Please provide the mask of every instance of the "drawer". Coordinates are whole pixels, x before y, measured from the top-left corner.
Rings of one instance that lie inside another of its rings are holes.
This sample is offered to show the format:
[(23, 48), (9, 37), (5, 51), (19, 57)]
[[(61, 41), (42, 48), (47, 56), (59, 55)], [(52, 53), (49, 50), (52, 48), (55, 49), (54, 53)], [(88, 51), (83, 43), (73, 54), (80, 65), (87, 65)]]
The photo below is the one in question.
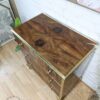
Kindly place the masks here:
[(47, 73), (41, 68), (37, 66), (33, 63), (29, 65), (32, 69), (33, 68), (36, 73), (42, 78), (53, 91), (59, 96), (61, 87), (47, 74), (49, 73)]
[(33, 51), (29, 50), (29, 48), (27, 46), (23, 45), (22, 53), (23, 51), (24, 55), (27, 55), (25, 56), (27, 63), (31, 65), (31, 63), (32, 63), (36, 66), (43, 69), (46, 73), (48, 73), (49, 76), (53, 78), (52, 79), (56, 81), (60, 86), (61, 84), (62, 78), (54, 71), (44, 62), (35, 54), (34, 53)]
[(49, 80), (49, 84), (48, 84), (51, 89), (59, 96), (60, 94), (61, 88), (53, 79), (52, 80), (50, 76)]
[(60, 85), (61, 85), (62, 78), (58, 75), (57, 75), (55, 71), (54, 71), (44, 62), (37, 56), (34, 54), (34, 57), (28, 56), (30, 58), (26, 59), (30, 61), (27, 62), (30, 62), (31, 64), (31, 62), (36, 66), (39, 68), (43, 69), (48, 75)]

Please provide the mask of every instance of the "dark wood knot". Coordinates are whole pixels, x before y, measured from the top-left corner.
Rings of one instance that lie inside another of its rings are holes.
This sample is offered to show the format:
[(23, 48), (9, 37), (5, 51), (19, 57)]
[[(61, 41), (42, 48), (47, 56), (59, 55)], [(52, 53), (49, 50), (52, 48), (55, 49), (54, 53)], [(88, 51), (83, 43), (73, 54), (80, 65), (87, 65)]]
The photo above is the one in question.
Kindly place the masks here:
[(35, 45), (38, 46), (42, 47), (45, 43), (46, 42), (42, 39), (39, 39), (35, 41)]
[(54, 27), (52, 30), (56, 33), (61, 33), (63, 31), (62, 28), (58, 27)]

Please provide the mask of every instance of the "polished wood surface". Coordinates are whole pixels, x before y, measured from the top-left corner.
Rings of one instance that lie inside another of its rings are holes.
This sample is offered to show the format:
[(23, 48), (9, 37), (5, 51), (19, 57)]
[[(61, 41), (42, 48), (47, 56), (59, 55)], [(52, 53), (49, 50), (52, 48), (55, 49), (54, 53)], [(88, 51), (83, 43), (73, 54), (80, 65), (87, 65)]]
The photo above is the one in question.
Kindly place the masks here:
[(55, 21), (48, 17), (43, 14), (40, 15), (34, 18), (23, 24), (17, 28), (14, 29), (17, 34), (21, 37), (32, 47), (44, 58), (51, 64), (60, 72), (65, 76), (72, 71), (77, 64), (94, 48), (94, 46), (89, 44), (93, 44), (95, 43), (83, 36), (62, 25), (56, 21)]
[[(0, 100), (7, 100), (9, 98), (13, 97), (17, 97), (21, 100), (57, 100), (57, 98), (55, 94), (41, 78), (32, 70), (30, 70), (26, 64), (23, 53), (21, 51), (17, 52), (15, 52), (15, 48), (17, 45), (18, 44), (14, 41), (13, 41), (4, 46), (5, 47), (0, 48)], [(75, 87), (68, 95), (65, 99), (66, 100), (91, 100), (89, 99), (94, 93), (94, 91), (92, 90), (85, 84), (81, 81), (75, 86)], [(16, 98), (12, 98), (12, 100), (16, 100)]]

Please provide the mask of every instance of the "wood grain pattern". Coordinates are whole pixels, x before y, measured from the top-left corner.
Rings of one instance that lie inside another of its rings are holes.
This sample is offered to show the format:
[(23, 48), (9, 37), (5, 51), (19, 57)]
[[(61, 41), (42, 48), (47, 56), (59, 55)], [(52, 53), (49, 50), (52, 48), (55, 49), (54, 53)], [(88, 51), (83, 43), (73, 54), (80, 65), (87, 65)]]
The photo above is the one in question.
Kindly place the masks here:
[(20, 36), (37, 51), (39, 52), (42, 57), (43, 57), (54, 66), (55, 66), (57, 70), (59, 70), (62, 74), (66, 76), (74, 67), (77, 63), (81, 61), (86, 54), (89, 53), (90, 50), (93, 49), (94, 46), (90, 45), (87, 44), (90, 43), (95, 43), (90, 40), (73, 31), (66, 27), (51, 19), (43, 14), (40, 15), (23, 24), (19, 27), (14, 29), (19, 36)]

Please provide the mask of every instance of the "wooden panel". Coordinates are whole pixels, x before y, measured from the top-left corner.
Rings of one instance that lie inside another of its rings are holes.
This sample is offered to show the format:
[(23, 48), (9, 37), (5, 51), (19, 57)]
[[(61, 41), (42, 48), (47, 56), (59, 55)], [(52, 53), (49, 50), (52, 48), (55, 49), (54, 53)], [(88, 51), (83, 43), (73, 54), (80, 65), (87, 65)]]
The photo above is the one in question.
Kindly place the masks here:
[(72, 73), (64, 82), (63, 92), (62, 93), (62, 97), (68, 95), (73, 89), (80, 81), (80, 79)]
[(34, 62), (30, 65), (29, 66), (33, 69), (34, 69), (37, 74), (42, 78), (53, 91), (59, 96), (60, 95), (60, 91), (61, 87), (48, 75), (49, 74), (45, 72), (41, 67), (37, 66), (36, 65)]
[(60, 72), (65, 76), (74, 69), (75, 65), (79, 63), (90, 51), (91, 50), (92, 50), (94, 46), (92, 45), (87, 44), (90, 43), (95, 43), (77, 33), (62, 25), (46, 16), (42, 14), (38, 16), (27, 22), (23, 24), (19, 27), (15, 29), (15, 30), (19, 36), (23, 38), (28, 44), (32, 46), (35, 50), (39, 52), (42, 57), (43, 57), (50, 63)]

